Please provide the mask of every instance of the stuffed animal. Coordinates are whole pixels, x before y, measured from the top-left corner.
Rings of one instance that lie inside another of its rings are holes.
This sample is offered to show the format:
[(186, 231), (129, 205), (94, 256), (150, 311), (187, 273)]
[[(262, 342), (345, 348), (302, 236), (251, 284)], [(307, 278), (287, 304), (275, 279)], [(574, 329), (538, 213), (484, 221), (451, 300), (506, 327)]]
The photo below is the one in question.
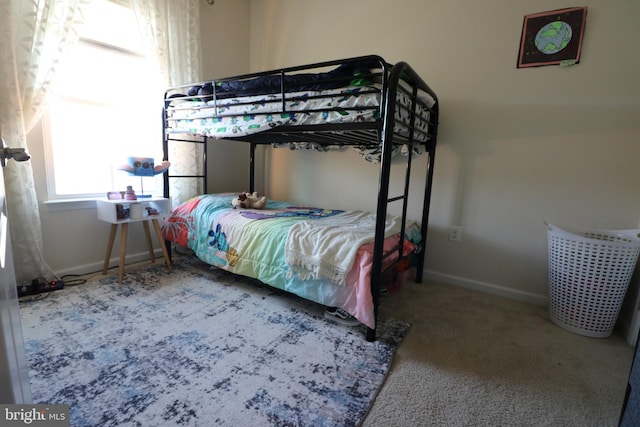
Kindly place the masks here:
[(262, 209), (266, 206), (267, 202), (266, 196), (258, 196), (257, 192), (250, 193), (248, 192), (242, 192), (236, 197), (232, 200), (232, 205), (234, 209), (240, 208), (253, 209)]

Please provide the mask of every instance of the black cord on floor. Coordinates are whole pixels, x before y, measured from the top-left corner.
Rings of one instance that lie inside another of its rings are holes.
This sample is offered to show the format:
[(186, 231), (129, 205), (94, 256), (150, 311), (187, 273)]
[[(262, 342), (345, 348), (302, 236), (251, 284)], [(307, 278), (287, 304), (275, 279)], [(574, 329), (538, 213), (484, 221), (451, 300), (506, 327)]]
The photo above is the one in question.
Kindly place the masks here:
[(73, 274), (68, 274), (61, 277), (60, 280), (62, 280), (64, 284), (64, 286), (75, 286), (87, 283), (87, 279), (74, 279), (68, 280), (65, 278), (70, 277), (78, 277), (85, 276), (87, 275)]
[(45, 299), (49, 296), (50, 292), (44, 292), (44, 293), (28, 295), (23, 296), (18, 298), (19, 303), (29, 303)]
[[(75, 286), (87, 283), (87, 279), (66, 279), (72, 277), (79, 277), (87, 275), (75, 274), (66, 274), (57, 279), (63, 282), (63, 287), (68, 287)], [(51, 291), (34, 294), (26, 295), (18, 298), (19, 303), (29, 303), (42, 300), (48, 297)], [(89, 274), (95, 274), (94, 272)]]
[[(89, 273), (81, 274), (67, 274), (60, 277), (57, 279), (63, 282), (64, 287), (76, 286), (87, 283), (89, 281), (86, 279), (80, 279), (77, 277), (83, 277), (92, 276), (102, 271), (103, 270), (98, 270)], [(52, 291), (35, 294), (25, 295), (18, 298), (19, 303), (28, 303), (38, 301), (47, 298)], [(117, 267), (111, 267), (109, 270), (116, 268)], [(76, 279), (67, 279), (70, 278), (75, 278)]]

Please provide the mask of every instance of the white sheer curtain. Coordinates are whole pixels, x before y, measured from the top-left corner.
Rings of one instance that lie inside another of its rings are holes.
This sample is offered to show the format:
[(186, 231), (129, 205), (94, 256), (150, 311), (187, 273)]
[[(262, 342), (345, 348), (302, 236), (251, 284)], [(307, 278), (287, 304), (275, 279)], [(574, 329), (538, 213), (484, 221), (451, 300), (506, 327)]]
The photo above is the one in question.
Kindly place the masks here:
[[(130, 0), (135, 12), (144, 38), (151, 49), (156, 52), (161, 70), (167, 87), (201, 81), (200, 56), (200, 6), (201, 0)], [(181, 171), (196, 171), (201, 160), (189, 144), (171, 144), (169, 156), (172, 167), (179, 166)], [(198, 179), (176, 179), (171, 182), (170, 192), (173, 206), (203, 191)]]
[[(1, 0), (0, 5), (0, 116), (0, 133), (7, 145), (16, 148), (27, 148), (26, 134), (38, 121), (44, 108), (47, 91), (60, 59), (69, 45), (77, 40), (78, 36), (75, 30), (82, 23), (82, 10), (91, 0), (42, 0), (36, 1), (14, 0)], [(40, 219), (31, 163), (9, 161), (3, 171), (5, 182), (17, 284), (25, 284), (38, 277), (53, 278), (54, 274), (44, 259)]]

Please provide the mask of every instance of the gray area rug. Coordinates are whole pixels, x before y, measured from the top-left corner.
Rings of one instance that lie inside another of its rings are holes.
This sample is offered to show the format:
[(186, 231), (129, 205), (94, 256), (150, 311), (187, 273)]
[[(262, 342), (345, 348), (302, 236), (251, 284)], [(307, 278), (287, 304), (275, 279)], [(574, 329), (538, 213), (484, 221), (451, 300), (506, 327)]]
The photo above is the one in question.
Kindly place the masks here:
[(176, 260), (172, 273), (159, 263), (126, 273), (124, 283), (118, 285), (114, 276), (51, 293), (46, 299), (21, 304), (22, 324), (34, 403), (70, 404), (71, 426), (211, 426), (215, 425), (294, 426), (355, 426), (362, 421), (386, 377), (395, 351), (409, 329), (409, 324), (390, 318), (381, 319), (376, 343), (365, 342), (364, 327), (343, 327), (323, 318), (324, 307), (284, 293), (251, 280), (208, 268), (192, 258), (181, 257)]

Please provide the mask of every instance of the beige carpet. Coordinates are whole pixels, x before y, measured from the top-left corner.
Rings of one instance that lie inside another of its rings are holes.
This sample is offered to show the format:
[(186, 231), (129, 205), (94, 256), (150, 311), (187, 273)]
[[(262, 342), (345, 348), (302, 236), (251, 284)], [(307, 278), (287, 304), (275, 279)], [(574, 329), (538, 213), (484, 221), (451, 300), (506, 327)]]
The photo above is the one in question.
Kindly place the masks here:
[(431, 283), (409, 283), (398, 293), (392, 294), (383, 301), (382, 311), (412, 324), (411, 330), (396, 354), (392, 370), (362, 426), (617, 426), (633, 356), (633, 348), (617, 333), (606, 339), (589, 338), (566, 331), (550, 322), (546, 308), (455, 287)]

